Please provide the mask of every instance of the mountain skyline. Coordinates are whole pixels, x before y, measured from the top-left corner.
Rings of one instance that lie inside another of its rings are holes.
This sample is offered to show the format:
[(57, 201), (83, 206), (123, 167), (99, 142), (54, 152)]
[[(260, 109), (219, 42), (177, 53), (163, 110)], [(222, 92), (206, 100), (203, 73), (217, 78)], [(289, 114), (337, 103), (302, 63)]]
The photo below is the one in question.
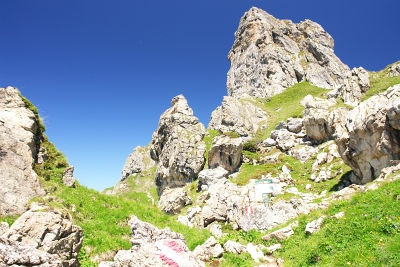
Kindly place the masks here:
[[(0, 3), (5, 12), (3, 20), (6, 26), (0, 30), (5, 41), (0, 45), (1, 57), (5, 63), (0, 68), (0, 86), (15, 86), (37, 106), (47, 128), (47, 135), (67, 157), (70, 163), (75, 166), (76, 176), (82, 184), (100, 190), (113, 185), (119, 180), (126, 158), (136, 145), (146, 145), (151, 139), (151, 135), (157, 127), (159, 116), (169, 107), (172, 97), (182, 93), (187, 99), (196, 116), (206, 126), (213, 110), (221, 104), (222, 98), (226, 93), (226, 74), (230, 65), (226, 57), (233, 42), (240, 17), (252, 6), (256, 6), (281, 19), (286, 18), (298, 22), (307, 18), (317, 22), (335, 39), (335, 54), (351, 68), (361, 66), (371, 71), (379, 70), (399, 59), (397, 45), (400, 37), (396, 36), (396, 11), (399, 5), (394, 1), (385, 1), (380, 4), (370, 1), (354, 1), (343, 6), (341, 2), (328, 5), (314, 1), (277, 3), (265, 3), (258, 1), (213, 3), (209, 1), (192, 4), (177, 1), (170, 3), (159, 2), (135, 3), (120, 1), (113, 3), (90, 1), (83, 3), (76, 1), (61, 2), (39, 1), (32, 3), (21, 1)], [(373, 15), (380, 19), (369, 20)]]

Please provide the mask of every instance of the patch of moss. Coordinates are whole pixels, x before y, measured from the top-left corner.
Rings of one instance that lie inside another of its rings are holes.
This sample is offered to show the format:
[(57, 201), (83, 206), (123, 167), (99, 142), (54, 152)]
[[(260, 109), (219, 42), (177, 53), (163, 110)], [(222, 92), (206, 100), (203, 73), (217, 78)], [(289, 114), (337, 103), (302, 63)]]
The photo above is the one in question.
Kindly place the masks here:
[(37, 122), (38, 124), (38, 130), (37, 135), (40, 136), (44, 133), (46, 129), (44, 124), (39, 115), (37, 107), (35, 106), (27, 99), (19, 93), (19, 95), (27, 108), (31, 110), (34, 114)]

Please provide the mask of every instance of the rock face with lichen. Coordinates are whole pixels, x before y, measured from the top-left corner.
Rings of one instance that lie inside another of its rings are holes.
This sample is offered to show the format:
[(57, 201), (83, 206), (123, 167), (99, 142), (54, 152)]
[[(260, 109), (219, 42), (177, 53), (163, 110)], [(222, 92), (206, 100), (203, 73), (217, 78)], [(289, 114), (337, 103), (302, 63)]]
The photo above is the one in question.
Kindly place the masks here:
[(268, 118), (268, 114), (259, 107), (254, 104), (252, 100), (248, 99), (239, 99), (229, 96), (225, 96), (221, 106), (217, 107), (212, 113), (210, 121), (208, 125), (208, 129), (215, 130), (219, 130), (222, 132), (235, 132), (241, 136), (254, 136), (256, 132), (267, 124)]
[(153, 134), (150, 152), (151, 158), (157, 162), (157, 169), (155, 174), (155, 178), (158, 194), (161, 196), (165, 188), (181, 187), (193, 181), (204, 167), (206, 146), (203, 140), (205, 133), (205, 128), (193, 114), (193, 110), (188, 105), (187, 101), (183, 95), (178, 95), (172, 99), (172, 106), (161, 115), (158, 128)]
[(13, 87), (6, 88), (0, 88), (0, 185), (0, 214), (10, 215), (21, 214), (26, 210), (26, 205), (31, 198), (45, 194), (39, 183), (38, 177), (32, 168), (37, 158), (41, 137), (39, 120), (28, 106), (28, 102), (22, 97), (17, 89)]
[(140, 146), (139, 146), (134, 149), (127, 159), (125, 164), (123, 168), (121, 180), (123, 180), (132, 175), (150, 170), (155, 164), (154, 160), (150, 157), (150, 144), (144, 147)]
[(345, 130), (337, 137), (336, 142), (339, 148), (339, 152), (345, 163), (352, 167), (354, 173), (353, 182), (358, 183), (365, 183), (369, 182), (378, 176), (383, 168), (389, 166), (391, 161), (400, 159), (400, 84), (388, 88), (384, 93), (378, 94), (363, 102), (348, 113), (345, 123)]
[(334, 53), (334, 40), (320, 25), (310, 20), (306, 20), (299, 23), (294, 23), (289, 20), (283, 20), (277, 19), (263, 10), (253, 7), (241, 18), (238, 29), (235, 34), (235, 41), (228, 55), (231, 65), (227, 78), (228, 95), (238, 98), (249, 96), (263, 98), (275, 95), (298, 82), (308, 81), (312, 84), (323, 88), (332, 89), (330, 96), (343, 98), (344, 102), (353, 105), (358, 104), (362, 92), (369, 88), (368, 73), (362, 67), (351, 71), (347, 65), (343, 64)]

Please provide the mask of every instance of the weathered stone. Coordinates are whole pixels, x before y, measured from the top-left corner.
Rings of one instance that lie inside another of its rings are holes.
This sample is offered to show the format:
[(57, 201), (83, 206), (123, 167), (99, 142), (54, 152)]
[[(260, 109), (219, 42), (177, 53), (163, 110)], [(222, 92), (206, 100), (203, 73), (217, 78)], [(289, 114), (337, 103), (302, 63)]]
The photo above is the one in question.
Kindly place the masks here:
[(393, 64), (388, 68), (388, 75), (389, 77), (400, 76), (400, 62), (397, 62)]
[(75, 179), (73, 174), (74, 170), (74, 166), (69, 166), (64, 170), (62, 178), (63, 184), (67, 186), (68, 187), (74, 187), (75, 185)]
[(138, 173), (148, 171), (154, 166), (155, 166), (155, 162), (150, 156), (150, 144), (145, 147), (137, 146), (129, 156), (127, 159), (123, 168), (121, 180), (123, 180), (130, 176), (135, 174)]
[(83, 230), (78, 226), (74, 225), (60, 213), (53, 211), (33, 211), (31, 210), (26, 212), (14, 222), (10, 229), (2, 236), (12, 242), (17, 242), (24, 246), (26, 246), (44, 251), (50, 254), (56, 255), (62, 262), (63, 266), (80, 266), (78, 259), (78, 253), (82, 246)]
[(211, 257), (215, 258), (220, 257), (223, 253), (224, 251), (221, 245), (217, 243), (217, 242), (214, 237), (210, 237), (205, 243), (200, 246), (197, 246), (193, 252), (194, 256), (199, 259), (203, 261), (208, 261), (212, 258)]
[(23, 213), (26, 209), (26, 205), (31, 198), (43, 195), (44, 191), (40, 186), (38, 178), (36, 174), (33, 170), (33, 165), (37, 156), (40, 141), (42, 137), (39, 131), (39, 122), (35, 115), (25, 104), (18, 90), (18, 89), (12, 87), (0, 88), (0, 185), (0, 214), (9, 215), (14, 215)]
[(391, 160), (400, 160), (400, 103), (399, 99), (400, 93), (400, 85), (396, 85), (389, 88), (385, 92), (372, 97), (362, 103), (348, 113), (345, 125), (346, 129), (335, 139), (340, 154), (344, 162), (352, 168), (355, 174), (352, 178), (352, 183), (359, 183), (363, 184), (371, 181), (378, 176), (383, 168), (389, 166)]
[(252, 7), (241, 19), (238, 29), (235, 34), (236, 38), (228, 57), (231, 62), (231, 67), (228, 73), (227, 80), (228, 95), (239, 98), (249, 96), (264, 98), (278, 94), (294, 84), (307, 80), (312, 84), (321, 87), (334, 90), (336, 95), (342, 97), (346, 103), (358, 103), (361, 90), (359, 84), (354, 82), (352, 71), (334, 54), (334, 40), (318, 23), (306, 20), (296, 24), (289, 20), (279, 20), (262, 10)]
[(216, 167), (218, 168), (211, 169), (207, 169), (200, 172), (198, 177), (198, 181), (199, 185), (198, 188), (201, 189), (203, 185), (206, 185), (207, 186), (215, 183), (217, 180), (222, 179), (227, 177), (229, 173), (227, 170), (222, 167)]
[(239, 243), (235, 242), (231, 240), (229, 240), (223, 245), (225, 250), (228, 252), (234, 253), (236, 254), (240, 254), (246, 250), (246, 247), (243, 245)]
[(172, 187), (182, 187), (191, 182), (197, 177), (199, 172), (203, 169), (205, 163), (205, 159), (204, 155), (206, 150), (205, 142), (202, 140), (205, 134), (205, 128), (193, 114), (192, 110), (188, 105), (186, 99), (181, 95), (172, 98), (172, 106), (161, 115), (158, 128), (153, 134), (150, 152), (153, 160), (157, 161), (157, 168), (155, 178), (158, 194), (161, 195), (165, 188)]
[(192, 252), (190, 252), (182, 235), (172, 231), (167, 227), (161, 230), (150, 224), (139, 220), (136, 216), (132, 216), (130, 222), (132, 233), (132, 240), (131, 240), (133, 247), (129, 250), (120, 250), (116, 255), (113, 262), (104, 262), (99, 265), (101, 266), (116, 267), (155, 266), (177, 266), (190, 267), (205, 266), (203, 263), (195, 258)]
[(285, 121), (280, 121), (276, 127), (275, 126), (275, 130), (287, 130), (288, 128), (288, 126)]
[(343, 212), (340, 212), (330, 217), (332, 218), (339, 219), (343, 217), (344, 217), (345, 213), (346, 212), (341, 211)]
[(15, 241), (11, 241), (5, 238), (0, 237), (0, 266), (32, 266), (55, 267), (59, 267), (70, 266), (68, 265), (63, 265), (62, 261), (56, 255), (48, 253), (40, 249), (35, 248), (30, 246), (23, 245), (20, 243)]
[(270, 255), (274, 253), (276, 251), (282, 247), (283, 246), (279, 243), (277, 244), (275, 244), (270, 246), (266, 248), (268, 254)]
[(241, 161), (243, 145), (241, 138), (231, 138), (227, 136), (222, 135), (214, 138), (211, 148), (208, 155), (208, 165), (210, 169), (214, 168), (221, 167), (225, 169), (230, 173), (235, 172), (240, 165)]
[(281, 129), (279, 130), (275, 130), (271, 132), (271, 138), (275, 140), (277, 144), (277, 147), (284, 151), (286, 151), (297, 145), (298, 143), (296, 139), (296, 134), (292, 133), (285, 129)]
[(298, 145), (294, 147), (289, 151), (289, 155), (299, 160), (303, 163), (304, 163), (312, 157), (318, 150), (318, 149), (312, 146), (304, 145)]
[(254, 100), (248, 99), (237, 99), (233, 97), (225, 96), (223, 99), (222, 105), (212, 112), (210, 121), (207, 128), (213, 130), (218, 130), (222, 132), (235, 132), (241, 136), (254, 136), (257, 131), (266, 125), (268, 118), (268, 114), (254, 104)]
[(315, 220), (311, 222), (306, 225), (305, 233), (308, 234), (312, 234), (319, 231), (321, 228), (324, 220), (326, 216), (321, 216), (321, 217), (316, 220)]
[(221, 225), (217, 223), (213, 223), (211, 224), (207, 227), (214, 236), (219, 239), (220, 238), (221, 238), (223, 234)]
[(275, 231), (267, 235), (262, 237), (262, 239), (266, 241), (270, 240), (274, 238), (278, 240), (279, 241), (281, 241), (288, 238), (294, 234), (294, 232), (292, 228), (292, 224), (285, 227)]
[(295, 133), (299, 133), (302, 129), (303, 125), (303, 119), (301, 118), (288, 118), (287, 121), (287, 129), (291, 132)]
[(183, 190), (183, 188), (172, 188), (170, 189), (165, 189), (158, 202), (158, 207), (163, 211), (166, 213), (171, 214), (176, 214), (180, 212), (182, 208), (193, 203), (191, 199), (188, 195), (186, 191)]
[(330, 139), (332, 139), (339, 133), (341, 133), (344, 128), (345, 118), (347, 114), (348, 110), (344, 108), (335, 109), (331, 111), (330, 108), (336, 105), (336, 101), (332, 99), (326, 100), (314, 97), (308, 95), (302, 100), (301, 104), (305, 107), (303, 124), (308, 138), (315, 140), (317, 143), (321, 143)]
[(6, 232), (9, 230), (9, 224), (6, 222), (0, 222), (0, 236), (1, 236)]
[(269, 147), (276, 146), (277, 144), (277, 143), (274, 139), (270, 138), (266, 138), (268, 139), (263, 140), (262, 144), (267, 147)]

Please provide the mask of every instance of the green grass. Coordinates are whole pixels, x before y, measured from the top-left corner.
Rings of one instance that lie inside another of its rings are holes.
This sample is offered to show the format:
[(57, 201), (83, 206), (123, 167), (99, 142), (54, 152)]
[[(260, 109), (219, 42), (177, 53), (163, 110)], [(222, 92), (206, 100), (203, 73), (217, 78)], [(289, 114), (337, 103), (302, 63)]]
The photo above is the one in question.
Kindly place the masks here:
[(235, 253), (224, 253), (223, 256), (223, 260), (219, 266), (222, 267), (248, 267), (255, 266), (256, 264), (249, 253), (233, 254)]
[(11, 216), (1, 216), (0, 214), (0, 222), (5, 222), (9, 224), (9, 226), (11, 226), (19, 216), (9, 215)]
[(362, 99), (363, 102), (372, 96), (383, 92), (390, 87), (396, 84), (400, 84), (400, 76), (390, 77), (388, 75), (388, 70), (390, 66), (397, 63), (397, 62), (388, 66), (383, 70), (376, 72), (370, 72), (370, 88), (365, 94)]
[[(53, 144), (44, 138), (43, 146), (47, 148), (48, 158), (43, 164), (35, 164), (34, 168), (40, 179), (41, 184), (49, 194), (53, 195), (56, 199), (46, 198), (36, 198), (30, 201), (39, 201), (66, 213), (72, 214), (73, 222), (82, 227), (84, 233), (83, 246), (79, 255), (82, 266), (98, 266), (93, 261), (94, 256), (111, 255), (110, 251), (116, 252), (122, 249), (130, 249), (132, 246), (130, 242), (131, 233), (128, 221), (131, 215), (136, 215), (139, 219), (151, 223), (160, 228), (169, 227), (173, 230), (185, 236), (188, 246), (192, 251), (196, 246), (205, 242), (211, 235), (209, 231), (190, 228), (176, 221), (175, 217), (164, 214), (156, 207), (142, 190), (149, 190), (153, 195), (157, 195), (153, 183), (152, 170), (143, 177), (132, 177), (128, 180), (129, 190), (118, 196), (105, 195), (76, 183), (76, 188), (68, 188), (62, 184), (62, 175), (65, 168), (68, 164), (63, 154), (55, 148)], [(6, 217), (1, 220), (11, 223), (16, 219)]]
[[(295, 235), (289, 239), (282, 241), (283, 248), (276, 252), (275, 256), (285, 259), (285, 266), (400, 266), (400, 230), (398, 230), (400, 223), (400, 180), (382, 186), (376, 190), (358, 194), (349, 201), (340, 201), (333, 204), (325, 211), (315, 211), (309, 216), (300, 216), (299, 221), (299, 228), (295, 229)], [(328, 215), (320, 232), (307, 236), (304, 232), (306, 224), (312, 220), (317, 218), (322, 214)], [(335, 219), (328, 217), (344, 210), (346, 215), (340, 219)]]
[[(152, 205), (145, 193), (139, 193), (131, 192), (126, 196), (112, 196), (101, 194), (94, 190), (78, 185), (77, 188), (69, 188), (57, 182), (47, 181), (46, 184), (57, 198), (57, 201), (49, 202), (45, 200), (48, 205), (61, 209), (73, 215), (74, 223), (82, 227), (84, 231), (84, 239), (81, 254), (89, 256), (81, 258), (86, 262), (82, 262), (83, 266), (90, 266), (91, 263), (89, 257), (93, 258), (96, 255), (111, 251), (117, 251), (121, 249), (131, 249), (130, 240), (131, 235), (130, 228), (127, 223), (131, 215), (136, 215), (140, 219), (144, 221), (149, 222), (160, 228), (169, 227), (174, 231), (181, 233), (185, 236), (189, 248), (193, 249), (198, 245), (202, 244), (210, 235), (209, 231), (189, 228), (176, 221), (173, 217), (162, 213), (157, 207)], [(77, 211), (72, 211), (74, 206)]]
[(270, 98), (268, 103), (266, 99), (257, 99), (254, 103), (268, 113), (270, 117), (268, 120), (267, 127), (263, 130), (258, 131), (255, 138), (258, 140), (262, 140), (268, 137), (275, 128), (280, 121), (285, 120), (290, 117), (302, 117), (302, 113), (304, 108), (300, 103), (305, 96), (309, 94), (316, 97), (320, 97), (327, 93), (329, 90), (321, 88), (311, 85), (307, 82), (303, 82), (294, 85), (290, 87), (283, 92)]
[[(247, 163), (243, 163), (239, 173), (235, 178), (231, 178), (231, 181), (240, 185), (245, 185), (252, 179), (261, 179), (263, 174), (264, 176), (271, 174), (275, 177), (280, 173), (283, 165), (285, 165), (290, 169), (293, 180), (293, 184), (291, 186), (297, 187), (299, 191), (304, 192), (320, 193), (325, 190), (329, 191), (329, 193), (337, 190), (337, 185), (350, 174), (351, 168), (348, 166), (342, 163), (340, 158), (328, 163), (321, 165), (320, 168), (332, 165), (332, 171), (342, 170), (343, 171), (334, 178), (324, 182), (316, 183), (310, 180), (312, 172), (312, 163), (316, 160), (316, 155), (304, 163), (290, 156), (281, 153), (279, 156), (279, 161), (276, 163), (271, 163), (256, 165), (252, 165)], [(313, 186), (310, 190), (306, 190), (306, 184), (312, 184)], [(279, 197), (281, 199), (287, 199), (288, 196), (284, 194)]]

